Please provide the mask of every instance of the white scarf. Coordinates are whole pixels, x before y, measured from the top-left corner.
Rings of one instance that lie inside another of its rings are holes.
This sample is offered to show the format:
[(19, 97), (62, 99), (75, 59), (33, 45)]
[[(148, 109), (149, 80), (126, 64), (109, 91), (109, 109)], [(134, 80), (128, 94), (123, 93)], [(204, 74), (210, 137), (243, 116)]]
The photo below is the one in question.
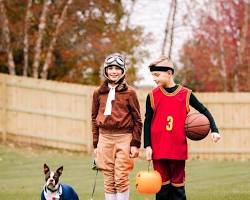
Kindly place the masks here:
[(115, 100), (115, 89), (117, 85), (113, 86), (112, 87), (109, 83), (108, 87), (110, 88), (108, 95), (105, 109), (104, 114), (105, 116), (110, 115), (111, 115), (112, 109), (112, 101)]

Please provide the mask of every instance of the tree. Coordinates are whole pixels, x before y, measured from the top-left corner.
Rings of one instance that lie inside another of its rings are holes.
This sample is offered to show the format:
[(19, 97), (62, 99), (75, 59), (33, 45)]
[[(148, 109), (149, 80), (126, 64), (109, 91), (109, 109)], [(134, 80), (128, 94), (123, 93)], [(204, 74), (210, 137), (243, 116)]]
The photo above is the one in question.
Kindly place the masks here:
[(166, 55), (170, 58), (171, 58), (172, 50), (174, 39), (174, 31), (175, 21), (177, 5), (177, 0), (172, 0), (170, 4), (170, 9), (167, 16), (166, 26), (165, 29), (164, 38), (162, 46), (162, 55)]
[[(128, 24), (130, 13), (126, 11), (121, 1), (115, 0), (94, 0), (90, 1), (70, 0), (59, 1), (45, 0), (31, 0), (17, 1), (19, 0), (6, 1), (0, 0), (6, 9), (6, 17), (10, 22), (7, 26), (11, 35), (10, 42), (12, 48), (15, 64), (15, 70), (17, 75), (32, 76), (36, 78), (40, 78), (71, 82), (75, 82), (87, 84), (99, 84), (100, 81), (99, 72), (104, 59), (108, 54), (115, 52), (120, 52), (125, 54), (130, 65), (129, 72), (133, 78), (129, 80), (132, 84), (136, 78), (135, 74), (137, 69), (135, 66), (143, 61), (147, 51), (138, 47), (149, 40), (143, 34), (143, 29), (140, 27), (132, 27)], [(10, 67), (9, 62), (0, 63), (0, 72), (6, 72), (3, 67), (6, 66)], [(0, 58), (1, 61), (5, 60), (6, 55), (1, 53)], [(0, 37), (4, 39), (4, 44), (8, 41), (1, 32)], [(2, 12), (0, 16), (4, 19)]]
[[(181, 57), (181, 60), (185, 67), (179, 73), (185, 75), (183, 72), (187, 71), (192, 72), (192, 75), (185, 79), (184, 79), (186, 83), (194, 82), (199, 84), (192, 85), (196, 91), (232, 91), (236, 92), (241, 91), (250, 91), (250, 85), (248, 79), (250, 72), (250, 20), (249, 16), (250, 8), (250, 3), (243, 0), (222, 0), (211, 3), (212, 8), (213, 6), (212, 12), (203, 12), (198, 15), (199, 20), (198, 25), (193, 31), (193, 38), (189, 40), (184, 44)], [(179, 79), (184, 77), (179, 75)]]
[(15, 65), (13, 57), (13, 55), (11, 47), (10, 33), (9, 26), (9, 21), (6, 12), (5, 4), (4, 6), (3, 0), (0, 0), (0, 10), (2, 14), (2, 26), (3, 38), (6, 44), (6, 52), (8, 56), (8, 66), (9, 72), (11, 75), (15, 75)]
[(28, 73), (27, 73), (29, 62), (29, 36), (28, 31), (30, 27), (30, 19), (32, 15), (32, 11), (31, 11), (33, 0), (28, 0), (28, 2), (27, 6), (25, 19), (24, 24), (24, 46), (23, 50), (24, 56), (24, 63), (23, 72), (23, 76), (27, 76)]
[(35, 52), (33, 66), (33, 76), (34, 78), (38, 78), (39, 74), (39, 69), (41, 57), (42, 49), (41, 45), (42, 45), (43, 34), (44, 34), (47, 23), (48, 22), (46, 22), (49, 9), (50, 3), (51, 5), (51, 0), (44, 0), (42, 11), (39, 22), (38, 27), (38, 33), (35, 48)]
[(59, 17), (59, 15), (55, 15), (55, 19), (59, 18), (56, 25), (56, 27), (54, 33), (53, 33), (51, 41), (49, 45), (48, 52), (47, 51), (45, 62), (42, 69), (42, 73), (41, 75), (43, 79), (47, 79), (48, 74), (48, 70), (51, 62), (53, 50), (54, 50), (57, 40), (60, 30), (60, 29), (64, 22), (65, 17), (67, 13), (68, 7), (72, 4), (73, 0), (67, 0), (67, 1), (64, 7), (63, 8), (62, 12)]

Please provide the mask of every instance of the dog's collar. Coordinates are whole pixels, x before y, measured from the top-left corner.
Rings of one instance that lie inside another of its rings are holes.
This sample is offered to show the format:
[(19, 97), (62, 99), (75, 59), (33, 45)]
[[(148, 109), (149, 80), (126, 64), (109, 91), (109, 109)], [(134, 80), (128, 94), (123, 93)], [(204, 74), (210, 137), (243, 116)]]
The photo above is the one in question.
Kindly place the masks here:
[(54, 190), (51, 189), (46, 186), (45, 187), (46, 193), (47, 191), (48, 190), (53, 193), (57, 191), (58, 191), (59, 187), (59, 186)]
[(57, 190), (54, 191), (46, 187), (46, 185), (45, 183), (44, 190), (44, 196), (46, 200), (54, 199), (58, 199), (59, 200), (61, 195), (62, 195), (62, 187), (59, 183), (58, 189), (57, 187)]

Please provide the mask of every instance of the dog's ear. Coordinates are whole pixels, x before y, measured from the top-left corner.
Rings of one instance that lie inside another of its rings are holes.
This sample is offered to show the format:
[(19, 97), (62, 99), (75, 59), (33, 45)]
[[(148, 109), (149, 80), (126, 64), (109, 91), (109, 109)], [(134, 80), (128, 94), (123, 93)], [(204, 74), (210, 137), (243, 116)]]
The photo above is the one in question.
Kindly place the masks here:
[(47, 164), (44, 164), (44, 174), (47, 174), (50, 170)]
[(61, 175), (63, 170), (63, 166), (59, 167), (56, 171), (59, 175), (60, 177)]

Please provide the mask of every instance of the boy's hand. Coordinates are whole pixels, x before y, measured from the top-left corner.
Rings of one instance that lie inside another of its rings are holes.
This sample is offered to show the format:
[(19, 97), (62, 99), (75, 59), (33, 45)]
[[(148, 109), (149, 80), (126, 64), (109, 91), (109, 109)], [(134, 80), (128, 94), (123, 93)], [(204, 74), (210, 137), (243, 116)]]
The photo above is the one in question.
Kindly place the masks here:
[(146, 146), (146, 160), (150, 161), (151, 159), (152, 161), (152, 149), (149, 145), (147, 148)]
[(212, 135), (211, 134), (213, 142), (215, 142), (215, 143), (219, 141), (221, 139), (221, 135), (220, 134), (216, 132), (213, 132), (211, 133)]
[(135, 146), (131, 146), (130, 149), (130, 157), (133, 158), (134, 158), (138, 157), (139, 153), (139, 149)]

